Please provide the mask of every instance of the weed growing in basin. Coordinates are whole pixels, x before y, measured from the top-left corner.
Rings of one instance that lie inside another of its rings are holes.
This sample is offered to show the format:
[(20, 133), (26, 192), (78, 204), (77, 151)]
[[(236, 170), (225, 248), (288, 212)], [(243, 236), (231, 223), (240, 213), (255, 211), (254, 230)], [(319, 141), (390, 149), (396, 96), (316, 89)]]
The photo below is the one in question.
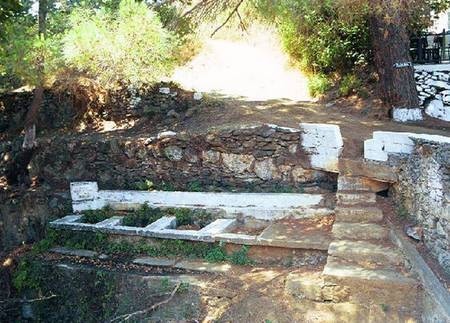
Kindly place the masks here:
[(149, 204), (144, 204), (143, 206), (131, 213), (127, 215), (123, 218), (122, 224), (125, 226), (144, 227), (159, 219), (164, 216), (164, 212), (158, 208), (152, 208), (147, 205)]
[(108, 206), (98, 210), (90, 210), (84, 211), (81, 221), (82, 223), (95, 224), (111, 217), (115, 215), (114, 211)]
[(200, 192), (204, 191), (203, 185), (197, 180), (195, 180), (191, 182), (187, 185), (187, 191), (194, 192)]
[(175, 208), (171, 208), (166, 210), (167, 214), (171, 216), (176, 216), (177, 226), (193, 225), (201, 228), (207, 225), (212, 222), (214, 218), (213, 214), (205, 210), (201, 209), (176, 208)]

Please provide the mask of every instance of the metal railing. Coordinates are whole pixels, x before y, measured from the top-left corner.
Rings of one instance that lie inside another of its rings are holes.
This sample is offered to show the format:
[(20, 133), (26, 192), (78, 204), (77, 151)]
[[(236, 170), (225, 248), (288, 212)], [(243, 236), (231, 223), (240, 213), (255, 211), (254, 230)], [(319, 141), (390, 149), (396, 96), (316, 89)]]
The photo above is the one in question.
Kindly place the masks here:
[(418, 64), (435, 64), (450, 63), (450, 31), (443, 30), (443, 33), (425, 33), (418, 35), (410, 37), (410, 53), (413, 63)]

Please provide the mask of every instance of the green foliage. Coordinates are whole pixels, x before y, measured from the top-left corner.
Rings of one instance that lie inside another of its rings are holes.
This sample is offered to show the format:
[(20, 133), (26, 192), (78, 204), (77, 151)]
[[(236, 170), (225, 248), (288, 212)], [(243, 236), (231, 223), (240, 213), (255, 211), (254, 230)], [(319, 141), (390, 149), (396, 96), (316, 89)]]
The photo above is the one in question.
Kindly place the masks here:
[(203, 187), (200, 181), (196, 180), (194, 180), (188, 184), (187, 191), (194, 192), (199, 192), (204, 191)]
[(210, 250), (208, 252), (205, 256), (205, 260), (212, 263), (225, 262), (228, 258), (228, 256), (222, 244), (217, 244)]
[(30, 22), (26, 19), (17, 19), (4, 25), (2, 35), (4, 39), (0, 51), (0, 76), (6, 74), (19, 80), (22, 84), (35, 85), (43, 85), (51, 83), (55, 78), (63, 63), (60, 56), (61, 43), (59, 37), (54, 35), (48, 35), (45, 37), (38, 37), (37, 26), (33, 25), (29, 26)]
[(126, 226), (144, 227), (159, 219), (165, 215), (163, 211), (159, 208), (152, 208), (147, 205), (149, 204), (144, 204), (143, 206), (127, 215), (123, 219), (122, 224)]
[(163, 27), (157, 14), (146, 6), (145, 2), (131, 0), (122, 0), (117, 11), (113, 13), (103, 9), (95, 11), (90, 9), (82, 8), (74, 10), (70, 16), (70, 29), (63, 39), (64, 47), (64, 56), (66, 60), (73, 68), (87, 73), (105, 87), (112, 87), (122, 84), (137, 88), (145, 84), (151, 84), (169, 73), (174, 65), (173, 52), (177, 45), (177, 41), (174, 35)]
[(98, 210), (90, 210), (84, 211), (81, 221), (83, 223), (95, 224), (102, 221), (107, 219), (115, 215), (114, 211), (108, 206)]
[(195, 225), (201, 228), (211, 223), (214, 218), (213, 214), (203, 209), (174, 208), (169, 208), (164, 211), (170, 216), (176, 216), (177, 226), (191, 225)]
[(361, 90), (363, 86), (363, 82), (356, 75), (352, 73), (353, 74), (348, 74), (343, 77), (339, 85), (339, 94), (342, 96), (348, 96), (352, 94), (358, 94)]
[(332, 84), (330, 80), (323, 74), (315, 74), (310, 76), (309, 75), (308, 86), (309, 94), (313, 97), (317, 97), (324, 94), (331, 88)]
[(137, 190), (145, 190), (150, 191), (154, 189), (155, 188), (153, 183), (151, 180), (147, 179), (143, 180), (145, 181), (138, 182), (133, 185), (133, 188)]
[(249, 265), (253, 264), (253, 262), (248, 256), (249, 246), (244, 245), (238, 250), (232, 253), (228, 258), (230, 262), (236, 265)]
[(13, 285), (18, 291), (22, 291), (26, 289), (40, 289), (42, 285), (43, 279), (46, 279), (42, 274), (43, 270), (42, 266), (37, 262), (33, 261), (31, 257), (25, 257), (21, 259), (17, 268), (13, 274)]
[(340, 5), (341, 1), (327, 0), (284, 0), (275, 2), (267, 0), (254, 0), (258, 10), (269, 20), (275, 22), (281, 36), (283, 44), (288, 54), (307, 72), (318, 73), (344, 72), (350, 70), (356, 65), (364, 64), (370, 56), (370, 42), (368, 22), (368, 5), (355, 5), (343, 8)]

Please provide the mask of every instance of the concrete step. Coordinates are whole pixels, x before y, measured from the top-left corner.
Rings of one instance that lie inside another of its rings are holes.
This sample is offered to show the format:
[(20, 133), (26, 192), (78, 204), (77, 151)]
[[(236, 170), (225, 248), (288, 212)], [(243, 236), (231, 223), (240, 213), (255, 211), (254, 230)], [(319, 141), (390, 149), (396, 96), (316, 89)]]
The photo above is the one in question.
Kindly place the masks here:
[(371, 223), (349, 223), (342, 222), (338, 223), (334, 223), (332, 230), (333, 235), (335, 239), (344, 240), (384, 240), (388, 239), (388, 230), (380, 225)]
[(375, 204), (376, 202), (376, 194), (371, 192), (349, 191), (351, 192), (343, 191), (342, 192), (338, 192), (336, 193), (337, 201), (337, 205), (352, 205), (365, 204), (363, 205), (371, 204)]
[(345, 287), (350, 295), (350, 302), (359, 303), (366, 303), (366, 302), (389, 305), (395, 307), (405, 307), (413, 309), (418, 305), (418, 282), (414, 279), (406, 276), (400, 272), (393, 270), (373, 269), (369, 269), (356, 265), (346, 263), (335, 257), (329, 257), (323, 272), (324, 281), (325, 285)]
[(378, 267), (376, 268), (386, 267), (384, 268), (399, 266), (403, 264), (403, 256), (397, 251), (394, 248), (382, 246), (364, 241), (358, 241), (343, 240), (339, 241), (335, 241), (330, 244), (328, 252), (329, 256), (350, 261), (361, 266), (371, 268)]
[(342, 222), (361, 223), (378, 222), (383, 220), (383, 214), (382, 210), (376, 207), (359, 207), (355, 206), (351, 207), (344, 207), (342, 206), (335, 209), (336, 218), (336, 222)]
[(368, 177), (350, 176), (338, 176), (338, 191), (358, 191), (375, 192), (379, 192), (385, 190), (389, 187), (389, 184), (385, 182), (382, 182), (367, 178)]

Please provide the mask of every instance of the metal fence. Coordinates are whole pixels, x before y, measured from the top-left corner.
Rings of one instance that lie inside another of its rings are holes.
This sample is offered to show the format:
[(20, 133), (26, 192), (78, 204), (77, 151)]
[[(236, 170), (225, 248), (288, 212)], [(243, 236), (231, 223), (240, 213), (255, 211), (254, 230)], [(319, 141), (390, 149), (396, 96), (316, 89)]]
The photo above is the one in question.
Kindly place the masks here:
[(418, 64), (433, 64), (450, 63), (450, 31), (443, 30), (443, 33), (424, 33), (410, 38), (410, 54), (412, 58), (413, 63)]

